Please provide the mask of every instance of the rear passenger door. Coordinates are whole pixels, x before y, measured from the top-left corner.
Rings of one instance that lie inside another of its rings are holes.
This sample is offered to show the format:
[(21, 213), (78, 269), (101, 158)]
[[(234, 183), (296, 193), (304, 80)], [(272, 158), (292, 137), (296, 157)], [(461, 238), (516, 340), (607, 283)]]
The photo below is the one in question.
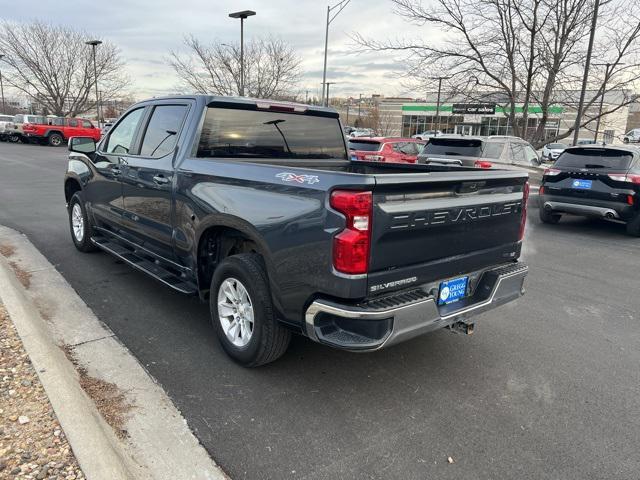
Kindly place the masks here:
[(169, 259), (173, 258), (173, 216), (172, 197), (174, 181), (174, 168), (173, 164), (177, 144), (185, 120), (191, 105), (188, 101), (155, 104), (148, 107), (142, 131), (139, 150), (136, 155), (127, 159), (127, 163), (123, 167), (122, 177), (124, 204), (124, 225), (130, 234), (136, 238), (136, 242), (156, 255)]

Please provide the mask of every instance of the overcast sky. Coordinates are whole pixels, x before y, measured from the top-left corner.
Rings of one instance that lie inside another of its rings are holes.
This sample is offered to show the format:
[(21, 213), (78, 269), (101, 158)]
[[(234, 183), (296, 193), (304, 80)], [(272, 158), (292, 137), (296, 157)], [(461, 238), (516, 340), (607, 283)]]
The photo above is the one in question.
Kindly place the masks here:
[[(23, 21), (39, 20), (81, 28), (94, 36), (111, 41), (120, 47), (133, 83), (132, 92), (137, 98), (174, 92), (178, 82), (172, 70), (165, 62), (168, 50), (181, 48), (182, 38), (187, 34), (193, 34), (201, 40), (231, 42), (239, 40), (239, 21), (228, 17), (229, 12), (248, 9), (256, 11), (258, 16), (249, 18), (245, 24), (245, 40), (255, 36), (275, 35), (292, 44), (302, 58), (305, 74), (301, 86), (310, 90), (310, 95), (319, 94), (322, 71), (326, 2), (313, 0), (100, 0), (34, 0), (30, 1), (0, 0), (1, 17), (8, 20)], [(389, 96), (412, 94), (401, 86), (397, 72), (402, 71), (402, 59), (370, 53), (353, 54), (355, 49), (348, 35), (354, 32), (378, 38), (425, 36), (427, 28), (409, 25), (392, 12), (392, 3), (387, 0), (352, 0), (331, 25), (329, 39), (328, 81), (337, 82), (331, 89), (331, 94), (340, 96), (379, 93)]]

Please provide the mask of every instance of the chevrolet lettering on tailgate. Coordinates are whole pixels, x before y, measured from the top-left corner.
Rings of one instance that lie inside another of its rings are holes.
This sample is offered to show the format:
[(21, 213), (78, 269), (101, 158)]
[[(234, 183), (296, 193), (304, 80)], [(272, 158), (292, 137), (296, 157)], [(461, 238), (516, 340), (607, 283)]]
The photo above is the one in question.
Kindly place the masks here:
[(475, 221), (493, 217), (508, 215), (521, 215), (522, 209), (522, 201), (505, 203), (445, 209), (429, 211), (420, 211), (416, 212), (399, 214), (392, 217), (392, 229), (422, 228), (435, 225), (444, 225)]

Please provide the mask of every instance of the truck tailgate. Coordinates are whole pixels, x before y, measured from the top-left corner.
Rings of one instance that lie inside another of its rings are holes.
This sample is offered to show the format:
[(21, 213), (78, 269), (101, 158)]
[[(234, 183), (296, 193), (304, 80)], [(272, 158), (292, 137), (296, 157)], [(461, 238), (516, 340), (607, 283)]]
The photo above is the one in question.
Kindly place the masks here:
[(373, 195), (374, 205), (370, 261), (369, 292), (385, 292), (450, 277), (515, 260), (520, 254), (520, 231), (523, 209), (523, 199), (527, 174), (513, 171), (487, 172), (477, 171), (428, 174), (377, 176)]

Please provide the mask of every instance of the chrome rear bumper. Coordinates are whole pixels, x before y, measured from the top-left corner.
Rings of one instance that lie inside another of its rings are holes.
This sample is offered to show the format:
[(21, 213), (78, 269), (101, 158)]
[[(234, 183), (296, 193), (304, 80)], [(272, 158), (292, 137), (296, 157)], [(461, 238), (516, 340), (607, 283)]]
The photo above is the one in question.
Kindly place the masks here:
[(620, 217), (619, 213), (613, 208), (577, 204), (552, 201), (545, 201), (543, 207), (547, 211), (573, 214), (598, 217), (610, 219), (619, 219)]
[[(402, 342), (431, 331), (467, 321), (470, 316), (489, 310), (516, 299), (524, 294), (523, 283), (529, 269), (524, 263), (515, 263), (507, 266), (485, 271), (470, 296), (454, 304), (438, 306), (435, 297), (424, 290), (418, 289), (401, 293), (362, 305), (343, 305), (327, 300), (316, 300), (306, 309), (305, 319), (306, 333), (313, 340), (346, 350), (367, 351), (379, 349)], [(398, 305), (379, 307), (394, 303)]]

